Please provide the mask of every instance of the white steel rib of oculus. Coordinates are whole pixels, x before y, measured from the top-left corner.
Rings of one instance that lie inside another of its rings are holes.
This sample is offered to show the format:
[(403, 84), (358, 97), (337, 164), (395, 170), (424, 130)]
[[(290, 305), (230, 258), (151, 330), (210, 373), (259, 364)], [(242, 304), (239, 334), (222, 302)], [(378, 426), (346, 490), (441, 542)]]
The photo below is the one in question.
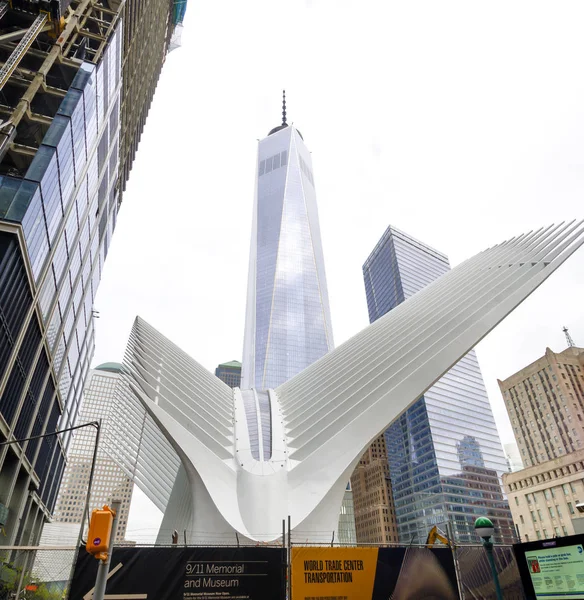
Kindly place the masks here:
[(190, 531), (190, 542), (210, 541), (208, 529), (227, 535), (234, 530), (249, 540), (272, 540), (280, 536), (282, 519), (291, 516), (294, 538), (314, 541), (334, 532), (346, 482), (366, 447), (584, 243), (583, 222), (574, 222), (540, 229), (499, 244), (462, 263), (275, 390), (232, 390), (141, 319), (137, 317), (126, 355), (126, 368), (133, 390), (181, 458), (190, 487), (192, 510), (187, 524), (180, 521), (178, 509), (175, 528)]

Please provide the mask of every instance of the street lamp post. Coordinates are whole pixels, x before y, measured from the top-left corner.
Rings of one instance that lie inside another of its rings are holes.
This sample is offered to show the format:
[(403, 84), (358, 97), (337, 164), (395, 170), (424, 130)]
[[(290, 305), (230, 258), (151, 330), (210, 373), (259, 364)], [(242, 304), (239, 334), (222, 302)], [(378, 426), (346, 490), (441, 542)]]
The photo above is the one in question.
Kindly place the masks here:
[(503, 600), (503, 596), (501, 590), (498, 575), (495, 564), (493, 550), (494, 543), (490, 540), (494, 532), (494, 526), (490, 519), (484, 517), (480, 517), (475, 522), (474, 527), (477, 534), (482, 538), (484, 547), (486, 552), (491, 569), (495, 586), (497, 600)]

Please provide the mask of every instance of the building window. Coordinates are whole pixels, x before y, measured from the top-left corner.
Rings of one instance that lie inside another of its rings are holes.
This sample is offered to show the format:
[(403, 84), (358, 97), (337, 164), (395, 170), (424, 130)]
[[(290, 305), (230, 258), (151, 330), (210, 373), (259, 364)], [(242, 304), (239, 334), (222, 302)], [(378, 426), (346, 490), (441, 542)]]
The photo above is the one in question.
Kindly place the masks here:
[(537, 538), (539, 541), (541, 538), (541, 533), (538, 529), (536, 532)]
[(517, 495), (515, 498), (516, 505), (519, 506), (519, 501)]
[(550, 507), (548, 509), (549, 511), (549, 515), (550, 513), (551, 518), (555, 518), (554, 508)]
[(520, 520), (521, 524), (524, 524), (525, 523), (523, 515), (520, 515)]

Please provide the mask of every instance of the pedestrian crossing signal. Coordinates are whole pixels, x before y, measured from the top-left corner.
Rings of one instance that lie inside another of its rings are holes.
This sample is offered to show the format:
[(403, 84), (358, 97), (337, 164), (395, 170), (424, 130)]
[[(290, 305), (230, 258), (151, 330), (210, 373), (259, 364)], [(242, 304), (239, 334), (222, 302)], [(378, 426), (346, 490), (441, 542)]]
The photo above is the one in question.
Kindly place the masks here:
[(93, 555), (100, 560), (106, 560), (110, 542), (115, 511), (106, 505), (101, 509), (95, 509), (92, 513), (87, 537), (86, 548), (87, 552)]

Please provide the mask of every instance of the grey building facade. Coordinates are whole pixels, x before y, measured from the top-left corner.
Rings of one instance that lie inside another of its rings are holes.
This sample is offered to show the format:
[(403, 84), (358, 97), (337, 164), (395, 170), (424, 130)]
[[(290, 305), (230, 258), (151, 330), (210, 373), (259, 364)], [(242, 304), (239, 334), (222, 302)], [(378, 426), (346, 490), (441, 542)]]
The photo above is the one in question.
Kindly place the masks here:
[[(82, 520), (95, 446), (95, 434), (92, 428), (86, 428), (75, 431), (68, 453), (66, 465), (54, 512), (54, 522), (80, 524)], [(111, 506), (111, 502), (116, 499), (121, 501), (115, 540), (121, 543), (125, 538), (130, 504), (133, 491), (133, 481), (128, 475), (106, 452), (104, 444), (100, 444), (96, 458), (89, 507), (90, 512), (107, 504)], [(118, 383), (121, 376), (122, 364), (110, 362), (99, 365), (90, 371), (84, 391), (80, 417), (80, 422), (101, 421), (102, 431), (111, 430), (113, 420), (116, 416), (114, 406), (119, 399), (117, 392)]]
[[(393, 423), (385, 433), (393, 497), (400, 542), (423, 541), (434, 524), (444, 528), (447, 521), (451, 524), (457, 541), (469, 542), (476, 541), (473, 525), (477, 516), (488, 516), (495, 522), (498, 534), (510, 542), (513, 532), (510, 510), (502, 492), (500, 477), (508, 469), (475, 352), (471, 351), (438, 381), (412, 406)], [(390, 226), (364, 264), (363, 270), (370, 321), (374, 322), (451, 269), (447, 257), (429, 246)]]

